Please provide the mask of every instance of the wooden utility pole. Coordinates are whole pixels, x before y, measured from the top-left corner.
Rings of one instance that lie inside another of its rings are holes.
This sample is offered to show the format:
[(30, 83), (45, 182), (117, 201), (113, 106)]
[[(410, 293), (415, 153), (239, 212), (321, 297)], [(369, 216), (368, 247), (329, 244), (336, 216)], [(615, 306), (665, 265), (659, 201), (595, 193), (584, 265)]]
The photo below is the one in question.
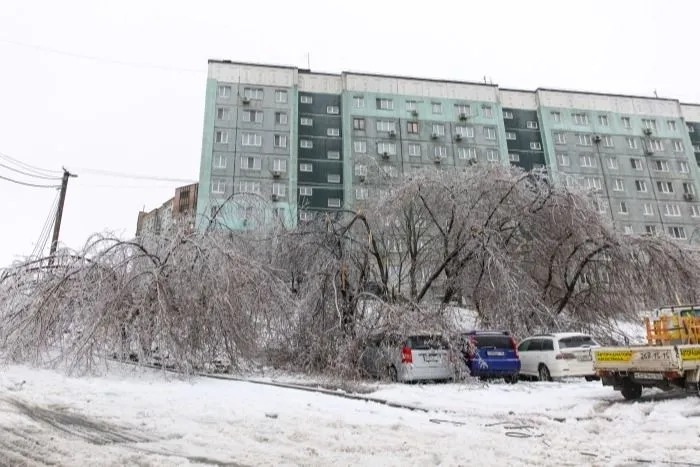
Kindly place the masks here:
[(54, 223), (54, 227), (52, 239), (50, 247), (49, 266), (53, 266), (54, 258), (58, 244), (61, 224), (64, 205), (69, 177), (76, 177), (78, 175), (72, 174), (63, 167), (63, 174), (59, 198), (56, 215)]

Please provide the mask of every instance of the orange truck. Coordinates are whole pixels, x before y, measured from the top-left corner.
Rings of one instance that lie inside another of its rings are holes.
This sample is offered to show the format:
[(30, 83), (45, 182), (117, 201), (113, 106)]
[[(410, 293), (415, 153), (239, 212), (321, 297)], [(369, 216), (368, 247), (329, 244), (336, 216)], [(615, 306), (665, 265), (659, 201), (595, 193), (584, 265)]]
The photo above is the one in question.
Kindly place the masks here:
[(674, 306), (665, 307), (654, 310), (654, 318), (645, 318), (647, 343), (643, 345), (631, 345), (619, 347), (603, 347), (592, 349), (593, 365), (604, 386), (611, 386), (622, 394), (625, 399), (632, 400), (640, 398), (644, 388), (658, 388), (666, 391), (679, 388), (700, 395), (700, 304), (696, 305)]

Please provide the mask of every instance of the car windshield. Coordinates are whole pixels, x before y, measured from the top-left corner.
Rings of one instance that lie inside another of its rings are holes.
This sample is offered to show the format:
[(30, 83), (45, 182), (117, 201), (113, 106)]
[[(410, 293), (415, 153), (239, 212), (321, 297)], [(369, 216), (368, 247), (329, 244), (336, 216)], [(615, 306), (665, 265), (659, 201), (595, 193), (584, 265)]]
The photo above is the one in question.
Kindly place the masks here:
[(559, 340), (559, 348), (569, 348), (588, 347), (593, 346), (598, 344), (589, 336), (582, 335), (580, 336), (575, 336), (571, 337), (563, 338)]
[(444, 349), (448, 349), (449, 347), (447, 341), (443, 337), (436, 335), (415, 335), (407, 338), (406, 343), (407, 346), (414, 350)]
[(485, 348), (508, 349), (512, 348), (511, 336), (500, 334), (494, 335), (479, 334), (470, 336), (473, 340), (474, 344), (477, 348)]

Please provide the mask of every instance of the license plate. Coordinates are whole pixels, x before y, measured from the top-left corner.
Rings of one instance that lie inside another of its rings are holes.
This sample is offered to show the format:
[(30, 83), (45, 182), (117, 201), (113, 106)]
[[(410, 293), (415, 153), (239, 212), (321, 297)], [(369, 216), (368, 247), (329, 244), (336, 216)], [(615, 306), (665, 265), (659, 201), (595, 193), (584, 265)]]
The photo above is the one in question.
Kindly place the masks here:
[(662, 380), (664, 379), (663, 374), (659, 373), (653, 373), (637, 372), (639, 373), (634, 373), (634, 377), (638, 379), (647, 380)]
[(672, 350), (651, 350), (649, 351), (643, 351), (636, 354), (636, 360), (647, 361), (672, 361)]
[(487, 356), (503, 356), (506, 354), (502, 351), (487, 351)]
[(581, 355), (578, 355), (577, 358), (578, 361), (585, 362), (592, 361), (592, 356), (589, 354), (585, 354)]
[(426, 363), (433, 363), (438, 362), (439, 358), (439, 354), (427, 354), (423, 355), (423, 358)]

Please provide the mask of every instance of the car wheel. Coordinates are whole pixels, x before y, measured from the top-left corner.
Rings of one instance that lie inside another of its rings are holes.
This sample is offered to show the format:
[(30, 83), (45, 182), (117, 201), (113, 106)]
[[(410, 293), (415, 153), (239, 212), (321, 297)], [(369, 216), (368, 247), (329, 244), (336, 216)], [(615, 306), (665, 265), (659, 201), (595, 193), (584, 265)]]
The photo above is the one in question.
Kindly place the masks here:
[(548, 381), (546, 382), (552, 381), (551, 375), (549, 370), (546, 365), (542, 364), (541, 363), (538, 369), (538, 373), (539, 381)]
[(625, 382), (620, 391), (623, 396), (626, 400), (634, 400), (639, 399), (642, 395), (643, 387), (639, 384), (628, 380)]
[(597, 378), (594, 376), (585, 376), (585, 380), (588, 382), (591, 382), (596, 380)]
[(517, 374), (513, 374), (511, 375), (507, 375), (504, 377), (504, 381), (509, 384), (516, 384), (519, 380), (519, 375)]
[(398, 380), (398, 375), (397, 370), (394, 366), (390, 366), (387, 370), (388, 377), (391, 382), (397, 382)]
[(479, 376), (479, 380), (483, 382), (484, 382), (488, 381), (488, 377), (484, 376)]

